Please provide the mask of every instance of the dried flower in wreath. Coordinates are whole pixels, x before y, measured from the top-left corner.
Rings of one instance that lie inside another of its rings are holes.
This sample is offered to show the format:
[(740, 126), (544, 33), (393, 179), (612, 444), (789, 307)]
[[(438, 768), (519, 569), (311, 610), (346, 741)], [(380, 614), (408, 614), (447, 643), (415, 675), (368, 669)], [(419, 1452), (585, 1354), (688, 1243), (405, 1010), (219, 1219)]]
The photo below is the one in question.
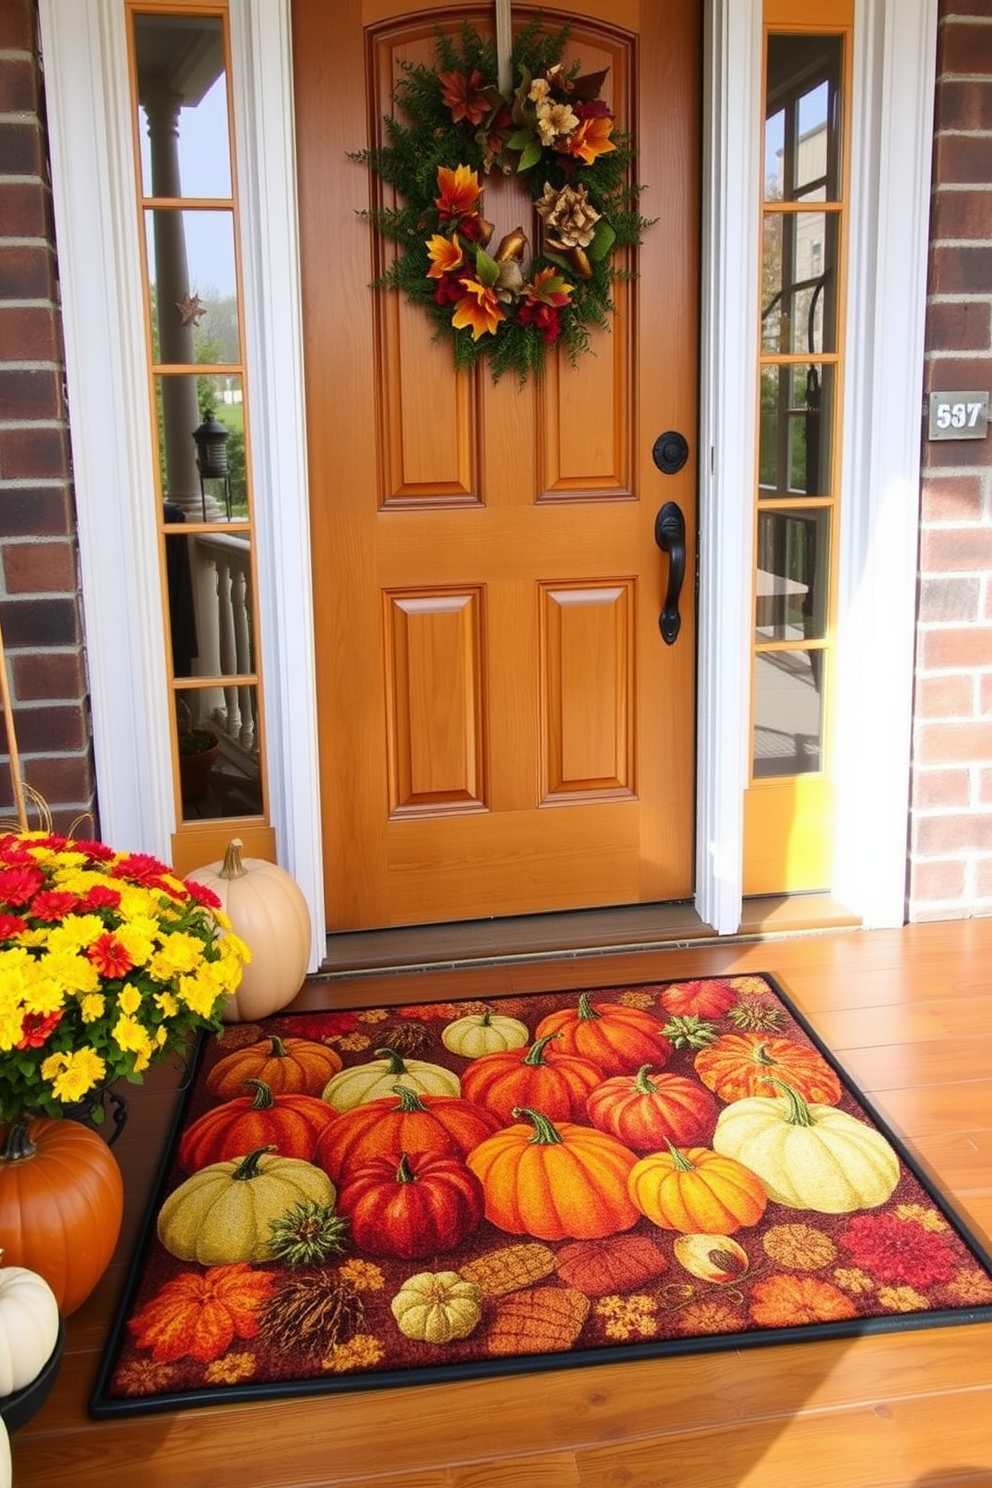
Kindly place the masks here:
[[(396, 255), (376, 285), (398, 290), (427, 313), (439, 338), (450, 338), (457, 368), (487, 361), (494, 381), (510, 370), (523, 380), (542, 371), (549, 348), (561, 345), (572, 363), (590, 348), (591, 328), (609, 329), (614, 282), (631, 274), (618, 250), (636, 248), (650, 222), (638, 212), (639, 189), (629, 173), (636, 152), (600, 95), (607, 72), (581, 74), (580, 64), (563, 64), (568, 27), (548, 35), (535, 20), (516, 39), (513, 51), (514, 92), (503, 98), (496, 87), (497, 60), (493, 46), (466, 23), (457, 39), (437, 31), (437, 68), (405, 62), (394, 95), (398, 113), (383, 118), (386, 143), (354, 155), (395, 191), (399, 204), (365, 212), (379, 233), (396, 244)], [(532, 246), (522, 225), (490, 247), (495, 228), (484, 216), (484, 178), (494, 170), (519, 179), (539, 220), (538, 243)]]

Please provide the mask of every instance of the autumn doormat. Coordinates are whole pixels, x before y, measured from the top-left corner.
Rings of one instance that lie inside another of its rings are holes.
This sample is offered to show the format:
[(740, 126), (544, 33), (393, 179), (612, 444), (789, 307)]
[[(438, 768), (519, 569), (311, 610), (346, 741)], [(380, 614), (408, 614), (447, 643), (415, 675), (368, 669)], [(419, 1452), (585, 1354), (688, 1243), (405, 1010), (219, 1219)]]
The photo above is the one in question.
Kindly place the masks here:
[(929, 1185), (910, 1156), (843, 1077), (836, 1063), (771, 977), (750, 975), (499, 998), (278, 1016), (204, 1041), (103, 1361), (91, 1409), (95, 1416), (489, 1375), (992, 1319), (992, 1262)]

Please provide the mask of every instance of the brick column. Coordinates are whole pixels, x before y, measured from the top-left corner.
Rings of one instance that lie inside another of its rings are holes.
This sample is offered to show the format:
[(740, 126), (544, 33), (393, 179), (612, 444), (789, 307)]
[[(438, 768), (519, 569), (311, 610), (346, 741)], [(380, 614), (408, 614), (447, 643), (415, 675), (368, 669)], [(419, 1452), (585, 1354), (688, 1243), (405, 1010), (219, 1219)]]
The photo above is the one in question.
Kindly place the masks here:
[[(42, 81), (37, 49), (37, 21), (33, 0), (0, 0), (0, 610), (23, 779), (44, 796), (53, 811), (56, 829), (66, 830), (77, 816), (94, 810), (95, 788), (89, 734), (81, 598), (79, 589), (58, 299), (57, 267), (45, 145)], [(5, 728), (0, 725), (0, 817), (14, 815)], [(79, 831), (95, 836), (96, 823), (87, 820)]]
[[(908, 917), (917, 922), (992, 913), (992, 439), (924, 443)], [(941, 0), (939, 29), (926, 366), (926, 391), (992, 391), (992, 0)]]

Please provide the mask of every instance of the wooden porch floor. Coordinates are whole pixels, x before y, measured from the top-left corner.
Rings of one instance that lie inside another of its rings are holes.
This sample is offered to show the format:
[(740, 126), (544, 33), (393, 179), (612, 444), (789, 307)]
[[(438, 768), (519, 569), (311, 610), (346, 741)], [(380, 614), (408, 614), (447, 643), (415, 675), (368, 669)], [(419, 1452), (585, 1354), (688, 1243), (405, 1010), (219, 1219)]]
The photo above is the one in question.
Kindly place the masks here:
[[(129, 1124), (116, 1148), (127, 1178), (127, 1216), (117, 1261), (87, 1305), (69, 1319), (67, 1352), (53, 1393), (43, 1410), (12, 1438), (15, 1488), (360, 1488), (658, 1488), (935, 1488), (992, 1483), (992, 1328), (976, 1326), (623, 1365), (610, 1365), (504, 1378), (198, 1410), (94, 1424), (85, 1409), (102, 1341), (174, 1102), (175, 1073), (165, 1068), (132, 1094)], [(399, 971), (307, 984), (297, 1005), (315, 1007), (601, 984), (618, 981), (765, 970), (775, 974), (895, 1129), (908, 1141), (979, 1238), (992, 1250), (992, 918), (879, 932), (827, 932), (793, 938), (625, 953), (611, 952), (411, 975)]]

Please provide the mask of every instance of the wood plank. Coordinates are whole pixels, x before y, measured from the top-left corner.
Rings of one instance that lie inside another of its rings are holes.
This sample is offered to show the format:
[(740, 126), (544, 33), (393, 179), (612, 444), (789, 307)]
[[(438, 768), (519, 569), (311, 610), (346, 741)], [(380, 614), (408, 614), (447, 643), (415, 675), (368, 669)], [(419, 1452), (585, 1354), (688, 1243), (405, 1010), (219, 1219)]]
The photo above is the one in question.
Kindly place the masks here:
[[(808, 1484), (811, 1461), (816, 1463), (816, 1488), (900, 1488), (931, 1481), (927, 1473), (983, 1475), (992, 1472), (987, 1413), (992, 1403), (992, 1388), (863, 1408), (827, 1415), (803, 1415), (790, 1420), (778, 1418), (712, 1434), (661, 1437), (617, 1450), (610, 1446), (578, 1455), (582, 1488), (659, 1488), (697, 1481), (709, 1488), (767, 1488), (770, 1483)], [(822, 1451), (826, 1431), (830, 1442), (829, 1454)]]
[[(130, 1241), (124, 1239), (115, 1264), (88, 1302), (68, 1320), (68, 1351), (45, 1409), (13, 1437), (16, 1488), (134, 1488), (229, 1488), (233, 1463), (250, 1463), (251, 1488), (482, 1488), (620, 1488), (695, 1481), (712, 1488), (791, 1488), (809, 1482), (808, 1462), (817, 1462), (816, 1488), (923, 1488), (992, 1480), (987, 1427), (992, 1400), (990, 1328), (965, 1325), (825, 1343), (760, 1348), (746, 1354), (705, 1355), (337, 1395), (92, 1422), (85, 1408)], [(871, 934), (841, 932), (769, 942), (662, 951), (605, 953), (508, 966), (439, 970), (309, 984), (300, 1000), (311, 1006), (495, 995), (496, 990), (596, 985), (772, 969), (821, 1024), (830, 1013), (848, 1015), (853, 984), (865, 1016), (974, 996), (992, 961), (992, 920)], [(880, 1060), (878, 1099), (974, 1232), (988, 1244), (992, 1228), (992, 1140), (986, 1037), (901, 1042), (912, 1030), (912, 1020), (876, 1046), (849, 1055)], [(127, 1194), (127, 1236), (134, 1234), (169, 1121), (181, 1071), (156, 1066), (144, 1086), (130, 1090), (131, 1114), (119, 1151)], [(918, 1060), (938, 1050), (940, 1081), (933, 1081)], [(902, 1069), (921, 1077), (890, 1085), (883, 1072)]]

